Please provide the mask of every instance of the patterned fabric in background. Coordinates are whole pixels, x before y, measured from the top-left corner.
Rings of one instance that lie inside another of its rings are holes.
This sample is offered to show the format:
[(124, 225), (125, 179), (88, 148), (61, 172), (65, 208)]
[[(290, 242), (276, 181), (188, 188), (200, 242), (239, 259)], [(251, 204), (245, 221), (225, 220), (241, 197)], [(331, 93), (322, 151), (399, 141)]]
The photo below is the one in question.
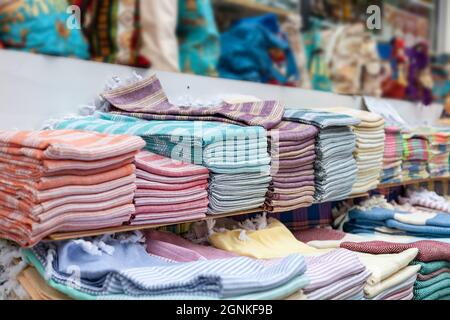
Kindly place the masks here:
[(306, 55), (307, 61), (307, 69), (309, 72), (309, 76), (311, 84), (311, 88), (315, 90), (326, 91), (332, 91), (332, 83), (330, 78), (329, 71), (327, 64), (326, 64), (323, 50), (321, 46), (322, 42), (321, 37), (320, 25), (314, 25), (309, 32), (306, 32), (303, 36)]
[(285, 34), (281, 32), (277, 16), (273, 14), (240, 19), (236, 22), (225, 32), (221, 36), (221, 55), (219, 63), (219, 70), (220, 76), (226, 78), (266, 83), (295, 86), (299, 78), (299, 73), (293, 53)]
[(183, 72), (191, 73), (209, 76), (217, 76), (217, 69), (216, 69), (220, 54), (220, 48), (219, 33), (215, 21), (213, 13), (212, 5), (210, 0), (179, 0), (178, 21), (178, 26), (177, 31), (180, 47), (180, 67)]
[(83, 30), (89, 41), (91, 54), (91, 58), (97, 61), (135, 66), (147, 67), (151, 64), (149, 60), (139, 55), (140, 39), (140, 0), (73, 0), (72, 2), (81, 7)]
[(69, 29), (66, 24), (71, 15), (66, 12), (68, 6), (68, 2), (64, 0), (13, 0), (11, 1), (2, 1), (0, 5), (0, 40), (6, 48), (13, 48), (19, 50), (52, 55), (65, 56), (74, 56), (85, 59), (89, 59), (88, 46), (79, 29)]

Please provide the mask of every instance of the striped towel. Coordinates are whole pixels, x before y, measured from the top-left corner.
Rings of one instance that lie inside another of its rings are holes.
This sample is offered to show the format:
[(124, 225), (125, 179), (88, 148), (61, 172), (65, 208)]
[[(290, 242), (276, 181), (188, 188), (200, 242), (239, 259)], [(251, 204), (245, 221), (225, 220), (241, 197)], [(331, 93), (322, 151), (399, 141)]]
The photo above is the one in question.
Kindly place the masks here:
[(205, 174), (209, 174), (208, 169), (204, 167), (183, 162), (172, 159), (146, 151), (142, 151), (137, 155), (135, 159), (136, 167), (150, 173), (157, 175), (169, 177), (183, 177), (199, 175)]
[(262, 101), (230, 104), (225, 102), (218, 106), (202, 107), (195, 107), (177, 106), (170, 103), (162, 88), (161, 83), (155, 75), (151, 76), (138, 82), (102, 93), (103, 98), (111, 104), (112, 108), (111, 113), (126, 115), (148, 120), (187, 120), (218, 121), (241, 125), (261, 126), (267, 129), (273, 128), (279, 124), (282, 119), (284, 108), (278, 101)]
[(0, 131), (0, 151), (12, 155), (18, 156), (20, 155), (39, 160), (44, 159), (65, 159), (90, 161), (109, 158), (133, 152), (142, 148), (146, 145), (141, 138), (122, 135), (110, 135), (92, 132), (73, 130), (50, 130), (48, 131)]
[(327, 127), (344, 126), (352, 126), (360, 124), (360, 120), (354, 117), (343, 114), (333, 113), (324, 111), (305, 109), (289, 109), (287, 108), (282, 119), (291, 121), (314, 125), (322, 129)]
[[(171, 121), (149, 121), (141, 120), (131, 117), (102, 113), (98, 113), (94, 116), (64, 120), (55, 125), (59, 129), (67, 128), (99, 131), (108, 133), (137, 135), (143, 137), (147, 144), (146, 150), (177, 160), (206, 166), (213, 171), (218, 171), (222, 173), (250, 170), (252, 166), (258, 171), (260, 167), (270, 163), (270, 158), (267, 151), (267, 142), (266, 131), (261, 127), (256, 126), (242, 127), (230, 124), (213, 122)], [(216, 156), (207, 152), (209, 146), (214, 146), (223, 152)], [(240, 153), (240, 157), (235, 156)]]

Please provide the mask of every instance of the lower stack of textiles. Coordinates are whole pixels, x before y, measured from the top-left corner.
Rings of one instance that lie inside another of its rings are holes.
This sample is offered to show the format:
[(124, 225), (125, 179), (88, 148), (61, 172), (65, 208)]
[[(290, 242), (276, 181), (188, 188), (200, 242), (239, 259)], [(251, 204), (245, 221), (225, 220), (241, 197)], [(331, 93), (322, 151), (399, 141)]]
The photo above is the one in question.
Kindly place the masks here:
[(427, 163), (429, 159), (429, 143), (427, 137), (423, 135), (415, 134), (407, 133), (409, 134), (403, 134), (404, 146), (402, 168), (402, 175), (403, 181), (416, 180), (421, 179), (425, 179), (429, 177), (428, 167)]
[(402, 181), (402, 169), (403, 147), (403, 139), (400, 128), (389, 126), (391, 127), (385, 127), (385, 136), (384, 151), (383, 166), (381, 176), (381, 184), (394, 183), (398, 183)]
[(141, 138), (122, 135), (113, 136), (83, 131), (61, 130), (63, 131), (36, 131), (0, 132), (0, 167), (2, 168), (0, 176), (0, 236), (14, 241), (24, 246), (33, 245), (53, 232), (62, 231), (76, 231), (118, 226), (128, 222), (135, 211), (133, 200), (135, 188), (135, 175), (134, 156), (146, 144)]
[[(450, 284), (448, 280), (450, 276), (449, 268), (450, 262), (450, 243), (430, 240), (417, 240), (417, 238), (410, 238), (391, 236), (378, 236), (370, 237), (345, 233), (340, 231), (328, 229), (312, 229), (307, 231), (298, 233), (297, 237), (310, 246), (323, 249), (346, 249), (360, 254), (380, 258), (397, 256), (399, 265), (398, 271), (381, 282), (381, 287), (385, 287), (388, 294), (386, 299), (393, 300), (450, 300)], [(392, 258), (386, 258), (386, 263), (393, 262)], [(390, 268), (385, 264), (386, 269)]]
[(137, 187), (134, 201), (136, 209), (136, 213), (131, 221), (131, 225), (146, 224), (162, 224), (173, 223), (203, 218), (207, 212), (209, 203), (207, 190), (208, 184), (209, 172), (207, 168), (175, 160), (151, 153), (147, 151), (143, 151), (136, 155), (135, 163), (136, 167), (136, 185)]
[[(423, 240), (416, 237), (388, 234), (347, 233), (337, 230), (318, 228), (291, 232), (278, 220), (261, 215), (241, 222), (227, 218), (193, 223), (187, 233), (182, 236), (161, 230), (152, 230), (56, 242), (41, 242), (31, 248), (21, 250), (28, 266), (16, 277), (33, 299), (242, 299), (331, 300), (433, 300), (450, 298), (450, 239)], [(365, 207), (372, 211), (375, 205), (386, 208), (388, 204), (377, 196), (351, 209), (348, 214), (351, 222), (354, 212), (360, 214)], [(411, 221), (424, 219), (416, 213), (410, 213)], [(378, 210), (367, 213), (378, 216)]]

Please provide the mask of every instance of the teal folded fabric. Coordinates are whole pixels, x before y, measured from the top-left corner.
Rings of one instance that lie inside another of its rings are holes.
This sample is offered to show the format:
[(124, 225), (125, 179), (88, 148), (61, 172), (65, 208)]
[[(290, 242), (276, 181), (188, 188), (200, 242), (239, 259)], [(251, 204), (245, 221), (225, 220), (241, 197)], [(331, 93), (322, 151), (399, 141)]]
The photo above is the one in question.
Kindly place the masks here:
[[(74, 299), (81, 300), (169, 300), (216, 300), (209, 296), (180, 295), (172, 296), (159, 295), (153, 296), (140, 296), (116, 295), (96, 296), (81, 292), (72, 287), (60, 284), (50, 279), (46, 279), (44, 266), (40, 262), (35, 256), (32, 251), (27, 249), (22, 251), (23, 255), (30, 265), (34, 266), (38, 272), (47, 282), (54, 289)], [(281, 299), (291, 295), (304, 288), (309, 284), (309, 280), (307, 276), (303, 275), (293, 279), (285, 284), (271, 290), (250, 294), (233, 297), (224, 300), (272, 300)]]
[(442, 281), (424, 289), (414, 290), (414, 300), (438, 300), (442, 298), (443, 297), (450, 295), (450, 280), (444, 280), (446, 281)]
[[(263, 169), (267, 171), (270, 163), (270, 157), (267, 150), (267, 137), (265, 129), (259, 126), (250, 126), (244, 127), (225, 123), (202, 121), (148, 121), (126, 116), (98, 112), (93, 116), (62, 120), (55, 125), (55, 129), (70, 129), (89, 130), (103, 133), (118, 134), (126, 134), (140, 136), (146, 141), (146, 149), (150, 151), (170, 158), (206, 166), (214, 172), (221, 173), (256, 172)], [(215, 152), (207, 146), (214, 146)]]
[(427, 288), (436, 284), (442, 281), (450, 280), (450, 273), (442, 273), (428, 280), (424, 281), (417, 281), (415, 284), (415, 288), (418, 289), (422, 289)]
[(425, 275), (432, 273), (439, 270), (439, 269), (450, 268), (450, 262), (446, 261), (438, 261), (430, 262), (426, 263), (418, 261), (413, 261), (412, 264), (417, 265), (421, 265), (421, 269), (420, 269), (419, 273)]

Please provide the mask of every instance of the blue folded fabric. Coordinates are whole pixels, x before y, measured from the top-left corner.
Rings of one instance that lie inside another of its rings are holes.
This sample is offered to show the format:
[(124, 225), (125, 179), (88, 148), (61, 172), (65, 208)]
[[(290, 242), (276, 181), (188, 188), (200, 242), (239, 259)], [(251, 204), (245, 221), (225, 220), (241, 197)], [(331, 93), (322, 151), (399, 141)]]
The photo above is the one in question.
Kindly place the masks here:
[[(348, 212), (349, 221), (344, 224), (344, 230), (351, 232), (368, 232), (372, 231), (374, 232), (406, 234), (416, 236), (442, 238), (446, 238), (450, 237), (450, 215), (446, 214), (432, 213), (419, 213), (401, 212), (383, 208), (377, 207), (365, 210), (354, 208)], [(383, 231), (382, 227), (385, 227)]]
[(121, 294), (132, 296), (171, 295), (194, 295), (207, 296), (215, 298), (225, 298), (270, 290), (279, 287), (304, 274), (306, 267), (304, 259), (301, 255), (294, 254), (269, 265), (244, 257), (215, 260), (204, 260), (186, 263), (169, 262), (160, 257), (149, 255), (141, 244), (135, 243), (126, 243), (116, 240), (107, 241), (106, 245), (114, 250), (108, 254), (85, 240), (72, 240), (55, 243), (40, 243), (31, 249), (25, 249), (31, 251), (45, 268), (46, 272), (52, 280), (65, 286), (74, 287), (79, 291), (95, 296)]

